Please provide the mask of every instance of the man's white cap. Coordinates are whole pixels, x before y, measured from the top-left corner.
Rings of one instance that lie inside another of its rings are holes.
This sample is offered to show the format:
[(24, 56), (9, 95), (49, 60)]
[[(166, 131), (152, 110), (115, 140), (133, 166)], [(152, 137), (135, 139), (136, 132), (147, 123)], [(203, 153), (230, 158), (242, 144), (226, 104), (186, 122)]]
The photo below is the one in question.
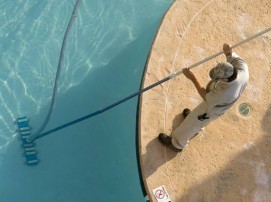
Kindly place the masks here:
[(210, 76), (213, 80), (218, 79), (226, 79), (230, 77), (234, 74), (234, 69), (232, 65), (230, 63), (226, 62), (220, 62), (222, 63), (218, 63), (214, 68), (210, 70), (209, 74)]

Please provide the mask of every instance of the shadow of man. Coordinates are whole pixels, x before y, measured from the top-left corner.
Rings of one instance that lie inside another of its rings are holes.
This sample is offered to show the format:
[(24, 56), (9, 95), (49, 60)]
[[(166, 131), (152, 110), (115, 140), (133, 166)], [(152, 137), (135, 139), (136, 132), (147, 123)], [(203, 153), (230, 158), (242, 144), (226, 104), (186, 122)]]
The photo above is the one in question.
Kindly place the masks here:
[(179, 113), (181, 114), (176, 115), (173, 120), (172, 125), (172, 131), (174, 131), (181, 123), (184, 119), (184, 117), (183, 113)]
[(141, 156), (142, 164), (144, 167), (143, 171), (144, 170), (143, 174), (144, 178), (145, 179), (152, 175), (159, 167), (163, 165), (167, 162), (176, 157), (178, 153), (175, 152), (167, 148), (160, 144), (157, 138), (153, 138), (147, 145), (146, 148), (146, 152)]
[[(162, 145), (161, 144), (158, 140), (158, 138), (154, 138), (148, 143), (146, 147), (146, 151), (141, 157), (142, 164), (144, 167), (144, 172), (143, 174), (145, 179), (152, 175), (158, 168), (178, 155), (181, 155), (181, 153), (177, 153), (169, 149)], [(172, 130), (175, 130), (181, 123), (184, 119), (184, 117), (183, 113), (180, 113), (174, 117), (172, 124)]]

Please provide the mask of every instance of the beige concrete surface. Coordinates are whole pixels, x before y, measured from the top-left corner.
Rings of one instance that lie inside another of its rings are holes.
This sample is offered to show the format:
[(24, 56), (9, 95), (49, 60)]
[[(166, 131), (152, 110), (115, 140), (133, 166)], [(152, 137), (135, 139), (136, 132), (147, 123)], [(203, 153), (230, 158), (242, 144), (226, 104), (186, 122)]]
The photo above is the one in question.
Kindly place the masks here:
[[(248, 64), (250, 72), (250, 81), (243, 95), (227, 113), (217, 120), (208, 125), (204, 131), (190, 141), (189, 146), (181, 153), (177, 155), (159, 144), (157, 136), (161, 131), (169, 134), (180, 123), (182, 119), (180, 114), (185, 107), (194, 108), (200, 103), (201, 99), (192, 83), (182, 75), (144, 93), (141, 97), (139, 123), (140, 159), (145, 186), (151, 201), (156, 201), (152, 193), (153, 188), (165, 185), (173, 202), (240, 202), (271, 202), (271, 196), (271, 77), (271, 34), (270, 32), (234, 49)], [(246, 38), (271, 26), (271, 0), (176, 0), (166, 14), (158, 32), (148, 59), (143, 86), (145, 87), (158, 81), (181, 69), (222, 50), (223, 42), (234, 44)], [(197, 67), (192, 70), (202, 83), (206, 85), (209, 79), (208, 72), (218, 61), (225, 61), (225, 56), (220, 56), (210, 61)], [(249, 103), (252, 113), (248, 116), (239, 115), (238, 106), (242, 103)]]

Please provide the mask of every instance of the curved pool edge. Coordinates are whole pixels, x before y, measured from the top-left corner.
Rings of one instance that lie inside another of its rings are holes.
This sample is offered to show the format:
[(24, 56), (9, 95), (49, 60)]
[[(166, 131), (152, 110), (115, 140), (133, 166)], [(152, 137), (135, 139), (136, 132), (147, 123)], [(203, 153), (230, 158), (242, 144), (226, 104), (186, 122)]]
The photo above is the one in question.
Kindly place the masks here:
[[(141, 115), (142, 97), (142, 93), (138, 98), (137, 117), (137, 141), (136, 141), (138, 160), (138, 168), (141, 175), (140, 174), (140, 179), (142, 190), (145, 196), (147, 196), (150, 200), (151, 198), (151, 193), (147, 187), (148, 187), (147, 184), (146, 179), (144, 176), (144, 172), (142, 172), (142, 162), (141, 155), (142, 157), (141, 142), (141, 126)], [(151, 56), (152, 51), (155, 45), (155, 43), (160, 32), (161, 26), (162, 28), (163, 23), (166, 18), (168, 14), (168, 13), (176, 2), (176, 0), (173, 0), (173, 1), (168, 8), (162, 17), (156, 33), (152, 42), (150, 50), (146, 61), (144, 70), (142, 76), (141, 84), (140, 85), (142, 90), (144, 88), (144, 84), (146, 76), (147, 69)]]

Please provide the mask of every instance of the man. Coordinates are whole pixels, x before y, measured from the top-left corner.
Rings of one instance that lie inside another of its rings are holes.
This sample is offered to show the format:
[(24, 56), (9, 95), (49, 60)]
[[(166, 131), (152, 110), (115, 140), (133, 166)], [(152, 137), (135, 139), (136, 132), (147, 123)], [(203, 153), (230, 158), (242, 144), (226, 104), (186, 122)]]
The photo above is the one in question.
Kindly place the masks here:
[(161, 143), (167, 147), (177, 152), (181, 152), (188, 144), (190, 139), (209, 123), (225, 113), (237, 100), (245, 89), (249, 79), (249, 74), (248, 67), (244, 60), (237, 55), (228, 44), (223, 44), (223, 51), (227, 59), (227, 62), (218, 63), (214, 68), (210, 70), (209, 75), (211, 79), (206, 88), (202, 87), (193, 73), (187, 68), (183, 68), (183, 73), (188, 79), (192, 81), (201, 97), (203, 98), (203, 102), (192, 111), (186, 108), (183, 112), (185, 117), (184, 121), (172, 132), (172, 136), (168, 136), (163, 133), (159, 134), (158, 138)]

